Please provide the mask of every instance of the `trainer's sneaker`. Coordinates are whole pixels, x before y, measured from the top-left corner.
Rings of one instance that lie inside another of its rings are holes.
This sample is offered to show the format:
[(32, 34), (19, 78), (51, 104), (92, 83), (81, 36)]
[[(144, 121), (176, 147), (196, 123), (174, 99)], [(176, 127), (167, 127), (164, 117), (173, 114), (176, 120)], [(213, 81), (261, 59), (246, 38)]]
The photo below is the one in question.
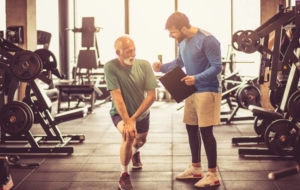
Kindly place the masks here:
[(139, 169), (142, 168), (142, 165), (140, 157), (140, 152), (138, 151), (134, 154), (133, 154), (132, 158), (133, 168)]
[(202, 178), (204, 176), (202, 170), (202, 168), (201, 167), (197, 168), (192, 166), (191, 164), (185, 171), (177, 175), (176, 174), (176, 179), (189, 179)]
[(195, 184), (196, 187), (208, 187), (213, 186), (220, 185), (220, 181), (218, 176), (217, 173), (213, 173), (210, 172), (206, 173), (204, 177)]
[(121, 176), (119, 182), (119, 189), (122, 190), (134, 190), (134, 189), (131, 183), (130, 175), (126, 172), (124, 172)]

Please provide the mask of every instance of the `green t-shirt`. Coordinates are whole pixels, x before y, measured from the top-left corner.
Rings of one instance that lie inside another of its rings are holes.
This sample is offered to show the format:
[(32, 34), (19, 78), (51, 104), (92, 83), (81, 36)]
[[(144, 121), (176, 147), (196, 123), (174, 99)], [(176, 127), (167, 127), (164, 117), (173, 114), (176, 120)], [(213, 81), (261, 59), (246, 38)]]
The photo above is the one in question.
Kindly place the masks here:
[[(130, 118), (136, 111), (140, 106), (146, 96), (146, 91), (153, 90), (158, 86), (156, 78), (154, 75), (153, 71), (149, 62), (144, 60), (136, 59), (135, 60), (133, 65), (129, 67), (122, 67), (118, 59), (114, 59), (104, 64), (104, 72), (106, 80), (107, 89), (108, 91), (118, 89), (120, 89)], [(110, 116), (114, 115), (118, 113), (113, 100), (112, 103), (112, 107), (110, 111)], [(150, 111), (148, 110), (140, 116), (137, 121), (142, 120)]]

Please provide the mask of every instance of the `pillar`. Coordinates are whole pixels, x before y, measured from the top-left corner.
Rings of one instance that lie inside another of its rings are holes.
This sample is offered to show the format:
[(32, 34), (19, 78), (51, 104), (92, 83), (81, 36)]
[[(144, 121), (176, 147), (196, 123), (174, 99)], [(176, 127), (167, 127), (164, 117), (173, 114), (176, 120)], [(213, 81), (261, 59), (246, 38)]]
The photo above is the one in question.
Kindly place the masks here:
[[(24, 43), (19, 45), (22, 49), (27, 50), (33, 51), (36, 50), (37, 44), (36, 20), (36, 0), (6, 0), (6, 27), (13, 26), (23, 26), (24, 32)], [(18, 92), (18, 100), (22, 100), (25, 96), (26, 83), (21, 82), (20, 85)]]

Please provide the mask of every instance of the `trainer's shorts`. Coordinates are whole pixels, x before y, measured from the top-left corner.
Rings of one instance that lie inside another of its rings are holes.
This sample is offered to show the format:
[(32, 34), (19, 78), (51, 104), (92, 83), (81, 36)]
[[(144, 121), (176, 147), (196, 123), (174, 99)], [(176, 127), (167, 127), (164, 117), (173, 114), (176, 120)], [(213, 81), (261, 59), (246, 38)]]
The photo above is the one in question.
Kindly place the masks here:
[(197, 125), (200, 127), (206, 127), (214, 125), (219, 125), (220, 123), (221, 101), (222, 97), (222, 93), (208, 92), (203, 92), (201, 93), (195, 93), (188, 97), (185, 101), (183, 122), (186, 124), (191, 125)]

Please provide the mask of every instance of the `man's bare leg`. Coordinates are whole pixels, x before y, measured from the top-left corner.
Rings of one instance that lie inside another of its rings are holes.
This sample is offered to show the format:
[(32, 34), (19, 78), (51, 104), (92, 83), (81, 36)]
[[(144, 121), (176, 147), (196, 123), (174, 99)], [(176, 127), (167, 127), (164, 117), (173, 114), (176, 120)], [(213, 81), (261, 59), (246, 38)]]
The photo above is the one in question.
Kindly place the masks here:
[(136, 138), (134, 140), (132, 150), (132, 154), (135, 154), (139, 148), (140, 148), (146, 143), (147, 139), (148, 132), (144, 132), (146, 133), (141, 133), (137, 134)]
[[(132, 157), (132, 147), (134, 140), (134, 139), (127, 138), (126, 141), (122, 138), (122, 143), (120, 149), (120, 155), (121, 171), (122, 169), (121, 174), (124, 172), (130, 173), (129, 172), (128, 165)], [(124, 126), (124, 122), (122, 121), (120, 121), (117, 126), (117, 128), (121, 134), (122, 134)]]

